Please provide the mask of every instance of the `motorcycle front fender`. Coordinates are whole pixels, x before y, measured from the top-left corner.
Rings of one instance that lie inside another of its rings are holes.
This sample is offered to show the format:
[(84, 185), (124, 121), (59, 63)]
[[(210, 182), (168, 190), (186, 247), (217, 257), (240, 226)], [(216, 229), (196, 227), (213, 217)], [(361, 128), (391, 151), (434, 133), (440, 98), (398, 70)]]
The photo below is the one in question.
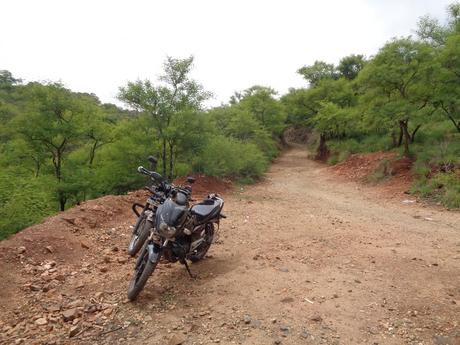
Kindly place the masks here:
[(147, 248), (148, 252), (148, 258), (150, 262), (155, 263), (159, 261), (161, 257), (162, 251), (160, 246), (156, 244), (148, 244)]

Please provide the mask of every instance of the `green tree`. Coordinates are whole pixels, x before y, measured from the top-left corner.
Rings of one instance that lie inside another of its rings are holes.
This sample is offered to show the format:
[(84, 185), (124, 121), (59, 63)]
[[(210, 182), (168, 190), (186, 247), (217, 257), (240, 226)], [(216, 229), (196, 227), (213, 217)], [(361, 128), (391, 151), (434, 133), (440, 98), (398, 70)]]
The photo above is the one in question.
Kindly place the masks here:
[(349, 80), (355, 79), (366, 63), (365, 59), (363, 55), (350, 55), (341, 59), (337, 69), (341, 76)]
[[(37, 83), (30, 84), (27, 92), (30, 92), (30, 101), (25, 111), (17, 115), (11, 122), (12, 127), (25, 141), (32, 150), (32, 154), (43, 157), (44, 153), (51, 161), (53, 169), (53, 174), (57, 182), (57, 192), (60, 210), (64, 210), (68, 197), (65, 186), (65, 179), (63, 175), (63, 166), (73, 145), (79, 140), (81, 133), (81, 128), (84, 126), (82, 109), (71, 92), (59, 84), (52, 84), (44, 85)], [(33, 126), (29, 125), (33, 122)]]
[[(364, 98), (368, 104), (367, 117), (373, 118), (374, 123), (379, 126), (387, 125), (391, 128), (399, 128), (399, 144), (404, 143), (404, 154), (409, 156), (409, 146), (414, 140), (417, 132), (426, 120), (426, 116), (432, 113), (434, 109), (430, 103), (433, 93), (430, 82), (439, 70), (439, 66), (434, 62), (433, 57), (435, 53), (430, 45), (415, 41), (409, 38), (405, 38), (392, 41), (384, 46), (374, 58), (366, 66), (358, 76), (358, 80), (365, 93)], [(410, 122), (415, 122), (414, 130), (410, 130)]]
[(164, 65), (164, 73), (161, 77), (157, 85), (152, 84), (149, 80), (130, 82), (125, 86), (120, 88), (119, 98), (128, 105), (139, 111), (145, 112), (151, 116), (152, 123), (156, 130), (157, 139), (161, 141), (162, 149), (161, 155), (163, 168), (163, 174), (172, 177), (174, 164), (174, 142), (170, 128), (173, 117), (180, 112), (188, 110), (200, 110), (202, 106), (203, 101), (210, 97), (210, 93), (203, 90), (203, 87), (194, 80), (189, 75), (193, 65), (193, 57), (182, 59), (176, 59), (168, 57)]
[(275, 90), (269, 87), (258, 86), (256, 85), (244, 91), (241, 99), (238, 104), (243, 109), (249, 113), (265, 128), (275, 136), (279, 137), (284, 129), (285, 115), (283, 105), (275, 98), (276, 94)]
[(350, 128), (353, 120), (353, 112), (352, 108), (342, 108), (334, 103), (325, 101), (320, 103), (320, 106), (318, 111), (309, 121), (320, 135), (320, 140), (316, 157), (318, 159), (323, 159), (327, 158), (329, 151), (326, 144), (326, 141), (333, 138), (342, 137), (346, 135)]
[(315, 86), (321, 81), (327, 79), (337, 79), (338, 75), (335, 68), (333, 64), (329, 64), (323, 61), (315, 61), (313, 65), (300, 67), (297, 72), (301, 75), (308, 81), (311, 87)]
[(456, 34), (448, 37), (440, 55), (440, 62), (442, 67), (439, 73), (436, 77), (436, 94), (434, 100), (434, 105), (440, 108), (445, 115), (452, 123), (457, 131), (460, 133), (460, 34)]

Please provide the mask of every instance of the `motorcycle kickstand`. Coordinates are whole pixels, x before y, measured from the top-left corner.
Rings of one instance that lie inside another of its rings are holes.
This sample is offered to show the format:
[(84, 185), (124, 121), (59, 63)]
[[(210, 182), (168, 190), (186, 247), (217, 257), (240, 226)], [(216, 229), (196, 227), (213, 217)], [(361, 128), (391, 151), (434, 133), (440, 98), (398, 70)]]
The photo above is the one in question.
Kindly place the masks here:
[(186, 260), (187, 259), (184, 259), (180, 262), (183, 264), (184, 264), (186, 269), (188, 273), (192, 279), (196, 279), (198, 277), (195, 275), (193, 275)]

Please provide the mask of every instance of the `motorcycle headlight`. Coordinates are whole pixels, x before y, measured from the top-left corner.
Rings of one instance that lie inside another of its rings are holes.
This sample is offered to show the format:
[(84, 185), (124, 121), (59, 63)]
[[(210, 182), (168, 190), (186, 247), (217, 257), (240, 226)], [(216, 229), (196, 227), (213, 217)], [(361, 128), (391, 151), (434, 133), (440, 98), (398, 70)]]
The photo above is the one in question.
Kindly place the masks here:
[(177, 230), (175, 227), (168, 226), (166, 223), (161, 223), (158, 230), (159, 230), (159, 234), (164, 237), (169, 239), (175, 237)]

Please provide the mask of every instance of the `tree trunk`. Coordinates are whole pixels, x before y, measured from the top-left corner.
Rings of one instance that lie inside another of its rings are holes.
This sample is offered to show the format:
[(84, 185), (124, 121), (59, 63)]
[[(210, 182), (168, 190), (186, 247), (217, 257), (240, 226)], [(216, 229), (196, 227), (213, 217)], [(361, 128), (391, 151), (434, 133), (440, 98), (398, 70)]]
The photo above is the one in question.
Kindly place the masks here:
[(409, 145), (411, 141), (411, 136), (408, 130), (408, 120), (402, 120), (398, 123), (400, 123), (400, 126), (403, 132), (404, 142), (404, 156), (408, 157), (410, 155), (409, 146)]
[(321, 133), (320, 136), (320, 142), (317, 151), (316, 159), (319, 160), (326, 160), (329, 154), (329, 151), (327, 147), (326, 140), (326, 135), (323, 133)]
[(410, 142), (413, 143), (414, 143), (415, 137), (415, 135), (421, 126), (422, 125), (418, 125), (414, 130), (411, 136), (410, 137)]
[(397, 147), (400, 147), (402, 145), (403, 137), (403, 129), (401, 125), (401, 120), (400, 122), (400, 129), (398, 141)]
[(168, 179), (171, 180), (173, 176), (173, 172), (174, 160), (173, 153), (174, 147), (172, 143), (169, 143), (169, 174)]
[(166, 140), (164, 137), (163, 141), (162, 158), (162, 172), (164, 177), (168, 176), (167, 175), (166, 166), (167, 166), (166, 159)]
[(392, 148), (394, 148), (398, 146), (398, 143), (395, 131), (393, 131), (391, 132), (392, 144)]
[(35, 167), (35, 176), (36, 178), (39, 177), (40, 170), (41, 166), (41, 163), (38, 157), (36, 160), (34, 157)]
[(58, 196), (59, 200), (60, 211), (64, 211), (65, 210), (66, 198), (63, 192), (59, 191), (61, 192), (58, 192)]
[(90, 168), (93, 164), (93, 163), (95, 156), (95, 152), (97, 147), (98, 141), (95, 141), (90, 150), (89, 164)]
[(460, 133), (460, 120), (457, 124), (457, 122), (451, 114), (452, 114), (452, 107), (450, 110), (443, 105), (441, 105), (442, 108), (446, 115), (450, 120), (453, 124), (457, 131)]
[(449, 116), (448, 116), (451, 121), (455, 127), (458, 132), (460, 133), (460, 121), (457, 123), (455, 119), (453, 117)]

